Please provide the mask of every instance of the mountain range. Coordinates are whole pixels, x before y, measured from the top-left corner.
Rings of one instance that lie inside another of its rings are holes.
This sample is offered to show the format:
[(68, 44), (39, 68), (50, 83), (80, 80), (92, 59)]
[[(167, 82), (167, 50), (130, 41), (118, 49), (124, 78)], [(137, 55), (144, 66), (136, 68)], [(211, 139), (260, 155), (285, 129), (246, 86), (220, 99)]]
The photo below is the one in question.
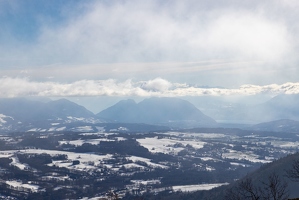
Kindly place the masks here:
[(104, 125), (111, 130), (126, 130), (130, 131), (147, 130), (162, 130), (169, 129), (166, 127), (173, 126), (182, 128), (191, 127), (208, 127), (217, 125), (215, 120), (205, 115), (189, 102), (184, 100), (173, 98), (153, 98), (147, 99), (137, 104), (132, 100), (127, 100), (121, 101), (113, 106), (97, 114), (96, 115), (82, 106), (68, 100), (62, 99), (45, 102), (30, 100), (23, 98), (0, 99), (0, 129), (5, 132), (20, 131), (74, 131), (79, 126), (79, 130), (86, 131), (96, 131), (98, 126)]
[[(0, 99), (0, 129), (5, 132), (18, 131), (37, 131), (74, 130), (76, 126), (90, 126), (88, 130), (96, 130), (95, 126), (101, 126), (102, 123), (106, 123), (114, 124), (114, 129), (119, 129), (126, 130), (115, 124), (147, 124), (152, 125), (160, 130), (168, 127), (176, 129), (184, 128), (205, 127), (221, 127), (225, 124), (217, 124), (215, 120), (223, 119), (237, 123), (241, 123), (245, 121), (251, 121), (258, 125), (253, 126), (247, 125), (247, 129), (263, 131), (274, 131), (297, 132), (299, 129), (299, 108), (296, 103), (299, 102), (299, 95), (279, 95), (265, 102), (255, 105), (229, 104), (219, 101), (211, 101), (205, 98), (204, 101), (198, 101), (203, 105), (207, 105), (211, 102), (214, 107), (213, 109), (207, 107), (200, 110), (188, 101), (176, 98), (149, 98), (137, 103), (133, 100), (123, 100), (108, 108), (96, 114), (93, 113), (84, 107), (65, 99), (43, 101), (21, 98), (6, 98)], [(233, 127), (231, 123), (224, 127)], [(221, 106), (214, 106), (216, 102)], [(152, 126), (151, 130), (156, 129)], [(139, 128), (134, 130), (140, 130)]]
[(296, 103), (299, 102), (299, 94), (282, 94), (271, 98), (267, 97), (244, 97), (237, 100), (233, 99), (217, 97), (199, 97), (195, 99), (191, 99), (192, 103), (207, 115), (215, 119), (219, 122), (227, 123), (236, 123), (255, 124), (284, 119), (288, 119), (292, 120), (299, 121), (299, 108)]

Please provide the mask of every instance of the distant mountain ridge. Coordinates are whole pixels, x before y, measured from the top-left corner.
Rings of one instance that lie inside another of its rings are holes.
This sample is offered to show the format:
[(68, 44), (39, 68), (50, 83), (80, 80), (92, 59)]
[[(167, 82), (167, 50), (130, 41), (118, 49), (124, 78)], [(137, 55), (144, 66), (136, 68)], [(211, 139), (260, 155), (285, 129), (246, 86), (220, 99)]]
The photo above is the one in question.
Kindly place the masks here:
[(299, 120), (299, 109), (298, 105), (299, 99), (299, 94), (282, 94), (284, 95), (279, 95), (273, 98), (264, 104), (262, 106), (266, 118), (273, 119), (271, 120), (286, 119)]
[[(217, 124), (213, 118), (209, 117), (203, 113), (188, 101), (177, 98), (172, 98), (168, 97), (160, 98), (155, 97), (146, 99), (138, 103), (133, 100), (123, 100), (95, 115), (84, 107), (66, 99), (52, 100), (45, 99), (41, 102), (33, 99), (19, 98), (4, 98), (0, 99), (0, 130), (5, 131), (48, 130), (69, 130), (68, 127), (72, 127), (71, 123), (87, 123), (91, 124), (102, 123), (118, 123), (149, 124), (157, 126), (170, 127), (176, 129), (185, 128), (208, 127), (230, 127), (229, 124)], [(215, 115), (217, 120), (222, 119), (229, 121), (235, 121), (234, 123), (245, 121), (254, 121), (258, 124), (251, 127), (243, 125), (242, 128), (261, 131), (270, 131), (295, 133), (299, 131), (299, 108), (296, 103), (299, 102), (299, 95), (279, 95), (263, 103), (256, 105), (243, 105), (239, 104), (236, 106), (227, 107), (219, 101), (211, 103), (215, 111), (209, 113), (207, 109), (201, 109), (215, 117)], [(197, 105), (205, 105), (202, 101), (198, 101)], [(221, 105), (215, 106), (217, 102)]]
[[(110, 131), (125, 132), (151, 131), (160, 130), (169, 130), (168, 126), (158, 125), (152, 125), (149, 123), (120, 123), (114, 122), (108, 119), (104, 119), (96, 115), (84, 107), (66, 99), (62, 99), (50, 101), (37, 101), (24, 98), (2, 98), (0, 101), (0, 131), (4, 133), (7, 132), (42, 132), (65, 131), (91, 132), (104, 130), (108, 132)], [(121, 101), (119, 105), (125, 104), (124, 108), (126, 108), (128, 112), (132, 110), (128, 103), (134, 105), (135, 102), (131, 101)]]
[(0, 100), (0, 130), (7, 132), (17, 131), (40, 130), (53, 130), (51, 131), (60, 130), (66, 130), (68, 126), (72, 123), (82, 122), (89, 123), (102, 122), (106, 122), (96, 117), (93, 113), (82, 106), (65, 99), (61, 99), (47, 102), (36, 101), (23, 98), (4, 98)]
[(42, 120), (61, 119), (65, 119), (70, 116), (75, 117), (83, 117), (87, 118), (94, 117), (93, 113), (82, 106), (81, 106), (70, 101), (65, 99), (61, 99), (44, 103), (44, 102), (28, 100), (24, 98), (13, 98), (9, 99), (0, 99), (0, 113), (15, 118), (16, 120), (27, 121), (35, 120), (36, 121)]
[(214, 102), (212, 105), (208, 105), (203, 111), (213, 118), (217, 120), (226, 121), (239, 121), (240, 123), (245, 122), (250, 122), (251, 124), (255, 124), (284, 119), (287, 119), (299, 121), (299, 108), (298, 104), (299, 100), (299, 94), (280, 94), (262, 103), (254, 104), (246, 104), (246, 100), (236, 103), (232, 103), (221, 101)]
[(253, 130), (264, 131), (268, 131), (283, 132), (298, 133), (299, 131), (299, 121), (292, 120), (288, 119), (280, 119), (282, 120), (278, 120), (262, 123), (249, 127), (249, 129)]
[(179, 126), (186, 127), (206, 126), (207, 127), (216, 126), (217, 124), (215, 120), (205, 115), (192, 104), (188, 101), (176, 98), (171, 98), (166, 97), (162, 98), (152, 98), (146, 99), (137, 104), (134, 100), (125, 100), (121, 101), (114, 105), (102, 111), (96, 115), (102, 118), (113, 120), (116, 122), (135, 123), (147, 123), (152, 124), (167, 125), (177, 127)]
[(274, 121), (284, 119), (299, 120), (299, 108), (297, 105), (299, 101), (299, 95), (295, 94), (281, 94), (283, 95), (278, 95), (274, 97), (266, 102), (261, 104), (245, 107), (242, 108), (238, 110), (235, 114), (235, 116), (240, 118), (243, 119), (257, 121), (261, 123), (262, 122)]

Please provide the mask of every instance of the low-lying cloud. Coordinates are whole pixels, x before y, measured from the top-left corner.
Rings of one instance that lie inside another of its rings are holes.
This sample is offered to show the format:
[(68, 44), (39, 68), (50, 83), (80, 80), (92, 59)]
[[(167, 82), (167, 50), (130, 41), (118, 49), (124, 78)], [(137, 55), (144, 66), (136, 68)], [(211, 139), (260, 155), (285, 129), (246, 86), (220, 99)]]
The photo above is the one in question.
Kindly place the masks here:
[(145, 81), (139, 81), (135, 82), (132, 80), (128, 80), (121, 82), (113, 79), (101, 80), (82, 80), (69, 83), (51, 82), (40, 82), (34, 81), (24, 78), (18, 78), (4, 77), (0, 79), (0, 98), (11, 97), (41, 96), (46, 97), (71, 97), (75, 96), (79, 97), (88, 96), (132, 96), (147, 97), (152, 96), (171, 97), (194, 96), (216, 96), (239, 95), (276, 94), (299, 94), (299, 82), (290, 82), (278, 85), (279, 84), (263, 85), (264, 86), (256, 85), (243, 85), (238, 88), (214, 88), (200, 87), (189, 85), (185, 83), (173, 83), (161, 78)]

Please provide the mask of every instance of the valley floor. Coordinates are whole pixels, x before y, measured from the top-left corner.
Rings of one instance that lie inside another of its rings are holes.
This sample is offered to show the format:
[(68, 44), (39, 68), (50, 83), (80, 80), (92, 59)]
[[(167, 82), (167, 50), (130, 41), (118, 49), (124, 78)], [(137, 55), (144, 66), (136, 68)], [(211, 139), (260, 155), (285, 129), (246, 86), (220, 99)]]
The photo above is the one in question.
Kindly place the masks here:
[(276, 133), (251, 132), (234, 129), (212, 129), (199, 130), (195, 129), (186, 131), (170, 131), (146, 133), (130, 133), (108, 132), (103, 131), (94, 132), (19, 133), (0, 135), (0, 145), (0, 194), (6, 198), (17, 199), (21, 197), (27, 199), (38, 199), (42, 196), (51, 199), (56, 198), (61, 199), (65, 198), (90, 199), (97, 197), (107, 197), (110, 191), (114, 191), (120, 198), (129, 195), (141, 195), (147, 193), (157, 194), (165, 191), (180, 192), (192, 192), (200, 190), (207, 190), (230, 183), (262, 165), (284, 156), (298, 151), (298, 138), (296, 134), (280, 135)]

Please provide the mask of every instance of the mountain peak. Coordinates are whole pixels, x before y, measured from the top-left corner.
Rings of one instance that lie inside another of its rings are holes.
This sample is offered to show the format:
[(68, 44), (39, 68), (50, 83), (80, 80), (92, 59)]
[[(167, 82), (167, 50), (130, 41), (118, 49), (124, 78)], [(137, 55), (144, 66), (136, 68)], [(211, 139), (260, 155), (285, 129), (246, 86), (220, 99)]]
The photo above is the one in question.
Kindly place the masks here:
[(217, 123), (211, 118), (205, 115), (192, 104), (188, 101), (177, 98), (165, 97), (157, 98), (159, 97), (153, 97), (144, 100), (137, 104), (133, 100), (129, 100), (121, 101), (97, 114), (97, 116), (104, 118), (113, 120), (118, 122), (139, 123), (144, 123), (164, 125), (179, 126), (185, 127), (204, 126), (211, 126)]
[(122, 100), (117, 103), (118, 104), (124, 105), (125, 104), (130, 105), (134, 105), (137, 103), (132, 99), (128, 99), (126, 100)]

